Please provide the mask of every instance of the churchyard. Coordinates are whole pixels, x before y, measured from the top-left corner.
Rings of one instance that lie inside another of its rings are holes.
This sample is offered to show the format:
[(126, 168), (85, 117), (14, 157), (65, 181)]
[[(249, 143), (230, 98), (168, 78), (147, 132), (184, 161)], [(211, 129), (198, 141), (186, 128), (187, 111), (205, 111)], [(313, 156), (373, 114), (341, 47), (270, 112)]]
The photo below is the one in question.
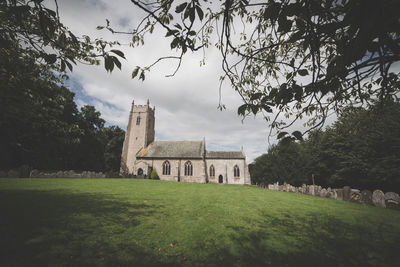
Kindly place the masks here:
[(400, 211), (296, 193), (268, 190), (252, 186), (182, 183), (134, 179), (0, 179), (0, 266), (398, 266), (400, 259)]

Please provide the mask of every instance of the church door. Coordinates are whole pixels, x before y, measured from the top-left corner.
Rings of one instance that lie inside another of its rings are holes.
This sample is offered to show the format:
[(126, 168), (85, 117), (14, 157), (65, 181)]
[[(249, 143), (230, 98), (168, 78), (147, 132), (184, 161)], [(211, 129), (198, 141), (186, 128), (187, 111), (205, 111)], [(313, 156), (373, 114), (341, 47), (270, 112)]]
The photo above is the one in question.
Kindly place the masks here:
[(137, 176), (142, 177), (143, 177), (143, 169), (141, 168), (139, 168), (137, 172)]
[(223, 176), (221, 175), (219, 175), (218, 181), (219, 183), (223, 183)]

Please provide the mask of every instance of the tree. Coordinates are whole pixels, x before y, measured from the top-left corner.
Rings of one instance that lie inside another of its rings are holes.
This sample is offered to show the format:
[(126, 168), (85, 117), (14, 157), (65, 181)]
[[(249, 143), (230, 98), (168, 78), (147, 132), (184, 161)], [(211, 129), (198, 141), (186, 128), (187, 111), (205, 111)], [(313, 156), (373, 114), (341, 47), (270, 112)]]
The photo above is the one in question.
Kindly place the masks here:
[(100, 64), (100, 59), (104, 59), (105, 69), (111, 72), (115, 66), (121, 69), (121, 64), (118, 57), (125, 58), (123, 52), (111, 48), (120, 43), (101, 40), (100, 39), (91, 40), (90, 36), (77, 37), (65, 26), (60, 21), (57, 0), (54, 0), (55, 10), (49, 7), (49, 1), (45, 4), (43, 0), (6, 0), (0, 2), (0, 19), (2, 23), (0, 25), (0, 48), (6, 50), (17, 45), (19, 49), (20, 56), (34, 58), (37, 63), (46, 63), (50, 68), (64, 73), (67, 67), (72, 72), (73, 66), (78, 61), (91, 64)]
[(380, 189), (387, 191), (400, 191), (400, 103), (390, 102), (384, 104), (378, 103), (368, 109), (351, 107), (343, 110), (338, 119), (333, 125), (324, 130), (312, 130), (306, 139), (300, 142), (286, 141), (282, 140), (276, 145), (269, 148), (268, 153), (257, 158), (249, 167), (253, 183), (264, 184), (279, 182), (285, 182), (297, 185), (304, 183), (311, 184), (311, 176), (315, 174), (315, 183), (322, 186), (341, 187), (348, 185), (354, 188), (371, 190)]
[(8, 169), (17, 167), (23, 164), (43, 169), (61, 169), (68, 168), (71, 163), (71, 148), (77, 144), (82, 133), (81, 129), (75, 124), (78, 111), (73, 100), (74, 94), (61, 84), (62, 80), (51, 71), (48, 66), (36, 64), (34, 58), (29, 56), (20, 57), (18, 44), (4, 49), (0, 48), (0, 142), (1, 146), (0, 153), (1, 157), (0, 168)]
[(124, 140), (125, 136), (125, 131), (117, 126), (112, 126), (104, 128), (103, 133), (105, 137), (105, 146), (104, 153), (105, 169), (108, 171), (119, 172), (120, 170), (122, 150)]
[[(177, 66), (173, 76), (179, 68), (185, 54), (189, 52), (203, 51), (215, 42), (222, 55), (222, 68), (224, 73), (220, 81), (228, 80), (232, 86), (243, 98), (244, 104), (238, 108), (238, 113), (244, 116), (253, 113), (262, 112), (273, 128), (279, 131), (291, 126), (296, 120), (307, 117), (309, 130), (323, 125), (330, 111), (339, 112), (347, 105), (367, 105), (376, 100), (394, 99), (398, 102), (399, 84), (399, 74), (392, 67), (400, 58), (400, 2), (396, 0), (277, 0), (258, 1), (244, 0), (204, 1), (195, 0), (187, 1), (159, 0), (151, 1), (131, 0), (145, 15), (132, 32), (121, 32), (112, 28), (109, 22), (103, 27), (114, 33), (132, 34), (132, 46), (144, 44), (146, 34), (154, 33), (155, 26), (163, 29), (170, 40), (170, 48), (178, 52), (158, 59), (150, 66), (134, 68), (131, 78), (145, 79), (145, 73), (162, 60), (177, 60)], [(291, 118), (290, 122), (281, 121), (282, 116)], [(302, 138), (298, 132), (293, 137)], [(285, 137), (286, 133), (279, 136)]]

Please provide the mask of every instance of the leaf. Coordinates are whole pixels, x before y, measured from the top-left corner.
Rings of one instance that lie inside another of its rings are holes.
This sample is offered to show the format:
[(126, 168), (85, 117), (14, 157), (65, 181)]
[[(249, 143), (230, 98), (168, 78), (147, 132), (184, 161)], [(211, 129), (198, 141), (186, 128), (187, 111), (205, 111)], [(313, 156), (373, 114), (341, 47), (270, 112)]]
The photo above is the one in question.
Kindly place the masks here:
[(288, 134), (287, 132), (279, 132), (278, 137), (277, 135), (277, 139), (280, 139)]
[(196, 6), (196, 9), (198, 16), (201, 22), (204, 16), (204, 14), (201, 8), (199, 7), (201, 6)]
[(48, 64), (52, 64), (56, 62), (57, 58), (57, 55), (53, 54), (49, 54), (51, 55), (46, 55), (45, 60)]
[(247, 107), (248, 105), (246, 104), (241, 105), (238, 109), (238, 115), (246, 116), (245, 115), (245, 111), (246, 113)]
[(252, 105), (250, 106), (253, 113), (255, 115), (258, 113), (259, 107), (256, 105)]
[(133, 80), (138, 74), (138, 72), (140, 68), (138, 65), (133, 71), (131, 77)]
[(96, 28), (97, 30), (101, 30), (105, 27), (103, 26), (97, 26)]
[(194, 22), (195, 18), (195, 8), (191, 8), (189, 12), (191, 12), (189, 14), (189, 18), (192, 24)]
[(298, 71), (299, 75), (304, 76), (308, 75), (309, 74), (307, 69), (301, 69), (299, 70)]
[(124, 53), (122, 51), (118, 50), (112, 50), (110, 51), (117, 55), (125, 59)]
[(286, 17), (287, 16), (281, 16), (278, 21), (279, 26), (278, 27), (278, 31), (281, 32), (286, 33), (290, 31), (291, 30), (292, 22), (291, 20), (287, 20)]
[(113, 56), (111, 57), (115, 65), (121, 70), (121, 63), (118, 59), (117, 57)]
[(70, 71), (72, 71), (73, 67), (72, 67), (71, 63), (66, 60), (65, 59), (65, 63)]
[(112, 72), (113, 68), (114, 68), (114, 64), (112, 59), (108, 56), (105, 56), (104, 59), (105, 69), (110, 72)]
[(303, 91), (302, 87), (296, 84), (293, 84), (293, 90), (295, 94), (295, 98), (297, 101), (301, 101), (302, 95), (303, 95)]
[(186, 8), (187, 4), (186, 1), (185, 3), (183, 3), (177, 6), (175, 10), (176, 13), (180, 13)]
[(262, 97), (263, 95), (264, 94), (259, 92), (254, 94), (253, 93), (250, 97), (250, 100), (256, 100)]
[(61, 63), (61, 70), (62, 72), (65, 71), (66, 66), (64, 60), (62, 60)]
[(189, 35), (193, 36), (197, 34), (196, 33), (195, 31), (189, 31), (188, 34)]
[(271, 21), (275, 21), (277, 18), (279, 14), (280, 8), (280, 4), (276, 3), (269, 3), (269, 4), (265, 10), (263, 15), (265, 20), (270, 19)]
[(292, 132), (292, 134), (296, 139), (301, 141), (302, 139), (303, 141), (303, 136), (301, 132), (299, 131), (296, 131)]
[(145, 75), (144, 70), (143, 70), (140, 75), (139, 79), (143, 81), (145, 80)]
[(179, 38), (173, 38), (175, 39), (171, 42), (170, 47), (171, 45), (171, 49), (176, 48), (176, 46), (177, 46), (179, 42)]
[(46, 8), (44, 8), (50, 15), (51, 16), (55, 18), (56, 18), (56, 12), (50, 9)]

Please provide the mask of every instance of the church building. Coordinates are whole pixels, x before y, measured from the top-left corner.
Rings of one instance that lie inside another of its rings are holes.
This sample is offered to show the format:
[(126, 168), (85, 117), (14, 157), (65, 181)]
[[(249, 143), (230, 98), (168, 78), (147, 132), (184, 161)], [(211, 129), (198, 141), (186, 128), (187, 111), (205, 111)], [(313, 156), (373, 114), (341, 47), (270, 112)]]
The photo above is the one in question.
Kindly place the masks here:
[(132, 103), (128, 124), (125, 136), (121, 160), (121, 172), (133, 175), (139, 177), (149, 177), (153, 169), (155, 169), (160, 179), (165, 180), (181, 182), (214, 183), (235, 184), (250, 184), (250, 177), (243, 148), (239, 151), (210, 151), (206, 150), (206, 146), (205, 139), (196, 141), (154, 141), (155, 131), (155, 107), (151, 108), (148, 100), (146, 105), (135, 105)]

